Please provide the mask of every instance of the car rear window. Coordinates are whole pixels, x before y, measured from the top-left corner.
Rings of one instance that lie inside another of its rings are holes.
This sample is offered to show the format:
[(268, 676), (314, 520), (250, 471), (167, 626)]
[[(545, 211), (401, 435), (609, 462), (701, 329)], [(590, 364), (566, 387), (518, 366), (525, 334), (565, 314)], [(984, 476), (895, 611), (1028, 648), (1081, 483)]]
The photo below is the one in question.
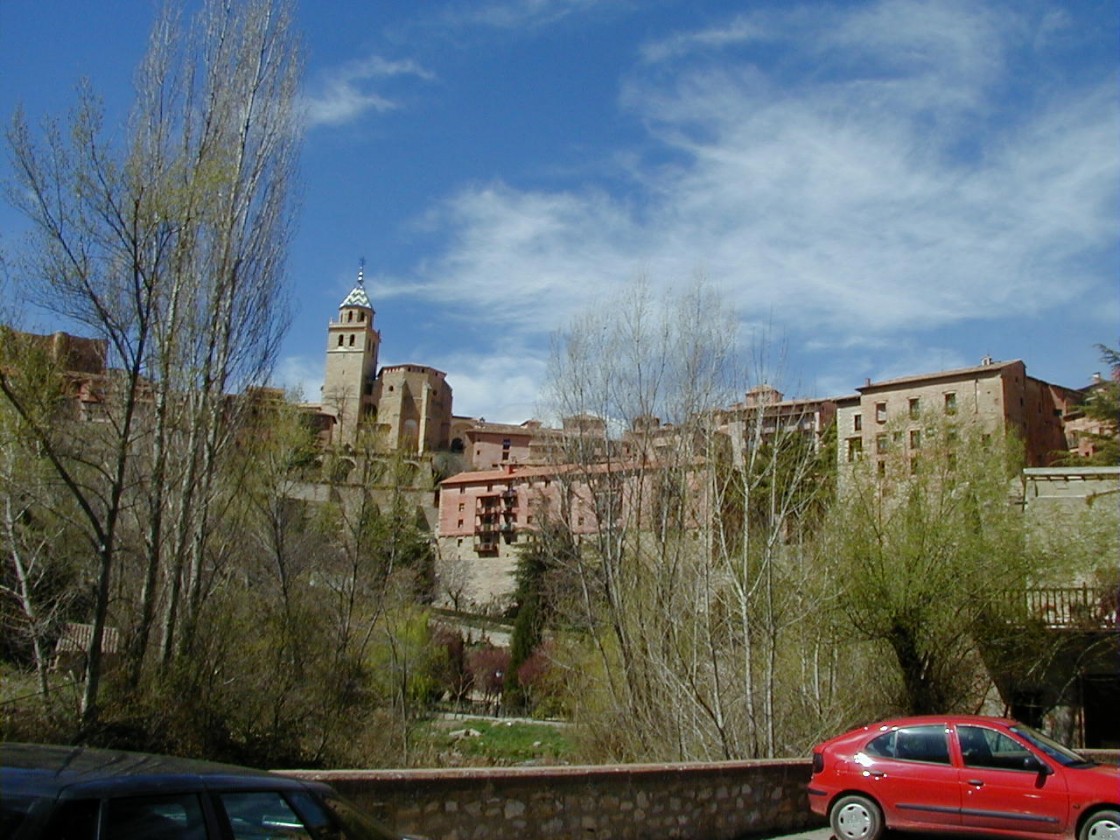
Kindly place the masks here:
[(311, 840), (312, 834), (309, 828), (278, 791), (220, 793), (219, 797), (227, 816), (235, 840), (269, 840), (280, 837), (304, 840)]
[(873, 739), (865, 748), (865, 752), (871, 755), (895, 759), (950, 764), (946, 728), (942, 725), (931, 725), (900, 728), (883, 734)]

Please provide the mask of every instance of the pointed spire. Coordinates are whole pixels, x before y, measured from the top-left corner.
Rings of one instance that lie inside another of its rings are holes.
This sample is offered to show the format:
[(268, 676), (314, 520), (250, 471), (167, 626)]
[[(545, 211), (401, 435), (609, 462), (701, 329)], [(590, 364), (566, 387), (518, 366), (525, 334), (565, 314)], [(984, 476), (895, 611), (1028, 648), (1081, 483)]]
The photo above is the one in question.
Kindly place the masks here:
[(340, 309), (347, 307), (362, 307), (372, 310), (372, 306), (364, 287), (364, 278), (365, 258), (361, 257), (359, 263), (359, 267), (356, 285), (340, 305)]

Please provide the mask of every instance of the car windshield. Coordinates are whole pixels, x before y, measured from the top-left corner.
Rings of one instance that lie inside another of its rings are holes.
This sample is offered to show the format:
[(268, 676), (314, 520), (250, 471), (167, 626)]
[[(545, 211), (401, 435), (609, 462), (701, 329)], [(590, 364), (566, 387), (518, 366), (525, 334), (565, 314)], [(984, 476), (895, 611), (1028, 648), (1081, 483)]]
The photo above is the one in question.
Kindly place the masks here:
[(1081, 756), (1069, 748), (1049, 737), (1029, 727), (1020, 724), (1011, 727), (1012, 731), (1029, 742), (1048, 756), (1066, 767), (1084, 767), (1093, 766), (1096, 762)]

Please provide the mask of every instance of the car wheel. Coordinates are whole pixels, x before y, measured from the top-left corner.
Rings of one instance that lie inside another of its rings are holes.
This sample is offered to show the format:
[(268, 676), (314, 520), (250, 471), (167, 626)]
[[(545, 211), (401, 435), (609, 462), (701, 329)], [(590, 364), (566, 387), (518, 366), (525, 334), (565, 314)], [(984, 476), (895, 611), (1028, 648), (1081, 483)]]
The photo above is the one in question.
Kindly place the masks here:
[(1095, 813), (1086, 819), (1081, 828), (1078, 836), (1079, 840), (1120, 840), (1120, 812), (1109, 810), (1103, 810)]
[[(883, 821), (881, 809), (869, 798), (858, 795), (845, 795), (836, 800), (831, 807), (829, 816), (832, 830), (837, 840), (879, 840), (883, 833)], [(1092, 840), (1103, 840), (1102, 836)], [(1087, 840), (1084, 836), (1079, 840)]]

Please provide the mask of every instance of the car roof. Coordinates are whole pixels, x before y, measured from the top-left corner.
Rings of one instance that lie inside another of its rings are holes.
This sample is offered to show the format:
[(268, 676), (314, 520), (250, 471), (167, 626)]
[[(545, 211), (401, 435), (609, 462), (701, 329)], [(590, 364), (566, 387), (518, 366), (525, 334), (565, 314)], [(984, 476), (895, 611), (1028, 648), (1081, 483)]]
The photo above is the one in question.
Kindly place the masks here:
[(308, 787), (302, 781), (240, 766), (154, 754), (81, 747), (17, 743), (0, 743), (0, 786), (5, 794), (16, 793), (40, 795), (91, 796), (111, 795), (115, 792), (141, 793), (217, 789), (297, 789)]
[(875, 722), (868, 725), (868, 729), (873, 728), (945, 723), (946, 724), (998, 724), (1006, 726), (1020, 725), (1018, 721), (1008, 718), (971, 714), (946, 714), (944, 715), (915, 715), (899, 717)]

